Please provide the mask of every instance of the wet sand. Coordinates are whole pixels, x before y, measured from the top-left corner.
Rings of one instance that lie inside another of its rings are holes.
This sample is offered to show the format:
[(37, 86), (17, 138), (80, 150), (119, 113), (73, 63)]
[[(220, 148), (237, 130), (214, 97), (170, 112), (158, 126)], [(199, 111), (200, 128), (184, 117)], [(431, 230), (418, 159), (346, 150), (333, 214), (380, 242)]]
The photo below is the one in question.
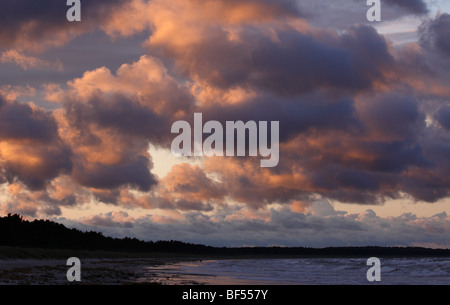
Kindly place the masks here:
[[(150, 279), (152, 279), (163, 285), (245, 285), (296, 285), (300, 284), (299, 282), (281, 281), (275, 282), (271, 280), (257, 279), (253, 278), (237, 277), (236, 274), (226, 274), (215, 268), (211, 263), (217, 262), (217, 260), (205, 260), (201, 261), (193, 261), (169, 263), (159, 266), (148, 266), (143, 273), (141, 278), (137, 279), (137, 283), (144, 283)], [(231, 262), (234, 260), (226, 260)]]
[[(166, 259), (81, 259), (81, 281), (79, 284), (108, 285), (120, 285), (142, 283), (142, 276), (146, 269), (151, 266), (160, 266), (174, 261)], [(6, 260), (0, 260), (0, 285), (60, 285), (73, 284), (67, 280), (66, 276), (67, 270), (72, 266), (66, 266), (66, 260), (56, 259), (47, 260), (29, 259), (10, 259)], [(147, 278), (144, 284), (160, 284), (157, 279)]]
[[(89, 259), (81, 259), (81, 283), (69, 283), (66, 277), (67, 270), (72, 266), (66, 266), (66, 260), (60, 259), (16, 259), (0, 260), (0, 285), (65, 285), (70, 284), (93, 285), (272, 285), (270, 281), (240, 279), (222, 274), (218, 275), (208, 268), (199, 268), (209, 261), (190, 259), (157, 258), (147, 259), (138, 258), (124, 259)], [(278, 283), (282, 285), (291, 283)]]

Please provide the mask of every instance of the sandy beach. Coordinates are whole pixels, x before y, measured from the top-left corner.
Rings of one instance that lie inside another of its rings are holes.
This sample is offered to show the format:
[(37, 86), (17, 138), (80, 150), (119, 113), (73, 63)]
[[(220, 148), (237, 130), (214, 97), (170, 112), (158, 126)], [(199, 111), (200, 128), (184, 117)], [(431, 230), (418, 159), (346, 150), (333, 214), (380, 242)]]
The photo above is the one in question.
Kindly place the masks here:
[[(366, 277), (367, 270), (366, 259), (362, 258), (309, 258), (287, 259), (210, 259), (204, 260), (184, 258), (148, 258), (110, 258), (96, 259), (89, 258), (81, 260), (81, 282), (75, 283), (69, 282), (66, 277), (67, 270), (71, 267), (65, 265), (65, 260), (56, 260), (18, 259), (0, 260), (0, 285), (65, 285), (69, 284), (84, 285), (315, 285), (320, 284), (333, 285), (337, 284), (360, 285), (370, 284)], [(379, 284), (414, 285), (449, 284), (450, 262), (449, 258), (435, 258), (431, 257), (415, 258), (383, 258), (381, 270), (382, 280)]]
[[(43, 260), (39, 259), (9, 259), (5, 260), (0, 260), (0, 285), (60, 285), (73, 284), (67, 280), (66, 276), (67, 270), (72, 266), (66, 266), (66, 260), (56, 259)], [(147, 266), (159, 266), (174, 260), (168, 259), (90, 259), (81, 259), (81, 280), (80, 284), (106, 285), (120, 285), (137, 283), (142, 274)], [(157, 281), (153, 282), (147, 278), (146, 284), (159, 284)]]
[(133, 258), (129, 259), (90, 259), (81, 260), (81, 282), (77, 283), (67, 282), (66, 273), (70, 266), (65, 265), (65, 260), (57, 259), (16, 259), (0, 260), (0, 285), (65, 285), (70, 284), (93, 285), (191, 285), (221, 285), (238, 284), (243, 285), (254, 284), (267, 285), (272, 283), (266, 280), (256, 279), (251, 280), (233, 277), (232, 274), (215, 274), (213, 269), (203, 268), (215, 260), (206, 261), (189, 259), (174, 259), (170, 258), (152, 259)]

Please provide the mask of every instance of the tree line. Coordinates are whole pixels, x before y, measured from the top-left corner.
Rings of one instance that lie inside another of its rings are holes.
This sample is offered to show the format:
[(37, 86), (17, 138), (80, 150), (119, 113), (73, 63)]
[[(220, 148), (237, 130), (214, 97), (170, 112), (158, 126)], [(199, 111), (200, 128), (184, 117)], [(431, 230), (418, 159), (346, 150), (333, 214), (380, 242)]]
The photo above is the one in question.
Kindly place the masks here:
[(168, 241), (145, 241), (130, 237), (116, 238), (105, 236), (101, 233), (92, 231), (82, 231), (73, 228), (69, 229), (62, 224), (47, 220), (38, 220), (28, 221), (18, 214), (9, 214), (4, 217), (0, 217), (0, 245), (7, 246), (40, 248), (86, 250), (98, 250), (128, 252), (155, 252), (212, 255), (241, 256), (260, 256), (264, 257), (283, 256), (304, 256), (308, 257), (327, 256), (359, 256), (363, 257), (376, 256), (431, 256), (450, 257), (450, 249), (433, 249), (418, 247), (377, 247), (373, 246), (361, 247), (336, 247), (320, 248), (298, 247), (243, 247), (237, 248), (215, 247), (172, 240)]

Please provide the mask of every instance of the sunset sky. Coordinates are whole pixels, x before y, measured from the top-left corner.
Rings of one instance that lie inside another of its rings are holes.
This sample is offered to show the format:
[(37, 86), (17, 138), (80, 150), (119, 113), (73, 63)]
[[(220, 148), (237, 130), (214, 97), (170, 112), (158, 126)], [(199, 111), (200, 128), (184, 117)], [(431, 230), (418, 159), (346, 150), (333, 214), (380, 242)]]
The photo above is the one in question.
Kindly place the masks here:
[[(19, 213), (28, 219), (40, 218), (55, 220), (75, 229), (100, 231), (109, 236), (128, 236), (148, 240), (176, 240), (218, 246), (352, 246), (369, 245), (450, 247), (450, 0), (382, 0), (382, 22), (368, 22), (366, 0), (82, 0), (82, 22), (68, 22), (66, 0), (1, 0), (0, 7), (0, 215)], [(261, 168), (259, 157), (216, 157), (178, 158), (171, 154), (172, 124), (179, 120), (193, 121), (194, 113), (202, 113), (204, 121), (280, 121), (280, 157), (278, 167)]]

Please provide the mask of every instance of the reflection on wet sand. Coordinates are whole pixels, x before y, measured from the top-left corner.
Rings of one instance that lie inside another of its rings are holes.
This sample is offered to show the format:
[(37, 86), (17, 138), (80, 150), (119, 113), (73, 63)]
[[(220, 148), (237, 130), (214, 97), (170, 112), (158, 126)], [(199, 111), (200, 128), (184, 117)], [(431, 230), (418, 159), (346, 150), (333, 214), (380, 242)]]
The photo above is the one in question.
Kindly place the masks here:
[[(150, 266), (146, 268), (142, 278), (137, 279), (137, 283), (146, 283), (149, 279), (163, 285), (264, 285), (287, 284), (299, 284), (298, 282), (280, 281), (274, 281), (250, 276), (247, 274), (234, 269), (232, 266), (236, 263), (236, 260), (223, 260), (219, 261), (214, 260), (200, 261), (171, 263), (159, 266)], [(223, 264), (231, 267), (230, 269), (223, 268)], [(218, 264), (222, 266), (217, 269)]]

